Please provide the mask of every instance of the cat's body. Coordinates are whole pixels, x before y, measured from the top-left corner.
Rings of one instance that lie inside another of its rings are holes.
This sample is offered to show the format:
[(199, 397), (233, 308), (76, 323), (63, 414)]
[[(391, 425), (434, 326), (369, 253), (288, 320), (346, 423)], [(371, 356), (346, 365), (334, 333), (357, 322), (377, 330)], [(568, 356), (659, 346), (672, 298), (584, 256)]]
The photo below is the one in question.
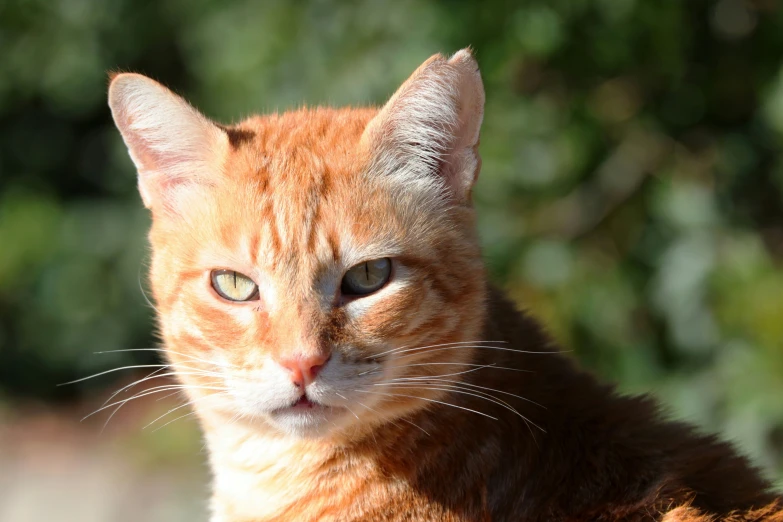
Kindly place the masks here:
[(469, 195), (480, 166), (477, 149), (484, 97), (474, 58), (464, 50), (448, 60), (438, 56), (425, 63), (382, 109), (306, 110), (249, 120), (229, 129), (211, 123), (161, 86), (138, 75), (120, 75), (111, 82), (110, 105), (137, 167), (142, 198), (153, 213), (151, 278), (167, 354), (202, 421), (214, 476), (213, 522), (442, 520), (447, 521), (730, 520), (783, 520), (776, 498), (751, 466), (727, 445), (694, 434), (687, 426), (662, 421), (652, 400), (622, 397), (577, 369), (538, 328), (487, 285)]

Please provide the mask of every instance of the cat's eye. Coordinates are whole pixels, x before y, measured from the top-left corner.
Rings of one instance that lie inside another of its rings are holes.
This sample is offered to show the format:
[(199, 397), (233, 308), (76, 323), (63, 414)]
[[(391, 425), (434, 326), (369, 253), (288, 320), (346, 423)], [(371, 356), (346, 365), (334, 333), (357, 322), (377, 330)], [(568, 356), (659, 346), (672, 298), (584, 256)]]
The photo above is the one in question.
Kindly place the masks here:
[(258, 286), (248, 277), (238, 272), (230, 270), (216, 270), (211, 272), (211, 282), (214, 289), (220, 296), (228, 300), (241, 302), (254, 300), (258, 298)]
[(343, 295), (356, 296), (362, 296), (370, 294), (382, 288), (388, 281), (391, 275), (391, 270), (392, 264), (390, 258), (382, 258), (361, 263), (350, 268), (345, 274), (342, 281), (341, 288)]

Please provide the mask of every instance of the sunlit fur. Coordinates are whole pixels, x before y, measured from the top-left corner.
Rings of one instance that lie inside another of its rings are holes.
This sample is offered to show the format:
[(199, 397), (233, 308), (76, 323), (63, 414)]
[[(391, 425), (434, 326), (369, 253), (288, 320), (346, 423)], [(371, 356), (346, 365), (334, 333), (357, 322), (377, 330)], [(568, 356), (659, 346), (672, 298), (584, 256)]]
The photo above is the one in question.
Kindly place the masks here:
[[(205, 432), (214, 477), (213, 522), (245, 522), (267, 520), (488, 520), (493, 507), (502, 506), (503, 486), (488, 492), (486, 482), (503, 458), (501, 439), (492, 433), (515, 437), (534, 453), (543, 433), (499, 402), (481, 403), (481, 386), (516, 393), (527, 366), (501, 351), (504, 345), (482, 341), (506, 340), (510, 351), (525, 345), (524, 335), (499, 337), (506, 327), (487, 324), (489, 295), (469, 195), (481, 165), (477, 150), (484, 96), (476, 62), (466, 50), (449, 59), (437, 55), (425, 63), (383, 108), (345, 109), (314, 108), (252, 118), (228, 128), (213, 124), (153, 80), (130, 73), (113, 78), (109, 103), (139, 172), (140, 192), (153, 214), (151, 282), (167, 357), (185, 386)], [(341, 278), (354, 264), (386, 257), (394, 260), (391, 281), (379, 291), (361, 299), (340, 295)], [(278, 360), (310, 355), (331, 357), (306, 391), (309, 398), (324, 406), (308, 414), (287, 411), (301, 393)], [(221, 299), (210, 285), (211, 270), (239, 271), (258, 283), (260, 299), (241, 303)], [(545, 410), (517, 400), (513, 406), (527, 405), (530, 422), (547, 423)], [(538, 332), (532, 332), (533, 350), (550, 350)], [(563, 380), (569, 380), (574, 368), (563, 362)], [(460, 386), (465, 375), (485, 377)], [(555, 375), (547, 386), (557, 395)], [(423, 375), (442, 379), (438, 381), (415, 380)], [(593, 383), (582, 375), (573, 381)], [(515, 400), (495, 393), (494, 399)]]

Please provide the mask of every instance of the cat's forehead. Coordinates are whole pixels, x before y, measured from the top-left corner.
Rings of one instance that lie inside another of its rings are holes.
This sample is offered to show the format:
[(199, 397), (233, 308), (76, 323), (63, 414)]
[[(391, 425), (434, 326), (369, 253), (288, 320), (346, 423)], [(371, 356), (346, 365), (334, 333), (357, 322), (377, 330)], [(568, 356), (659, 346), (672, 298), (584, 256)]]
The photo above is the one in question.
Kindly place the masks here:
[(362, 134), (368, 123), (377, 112), (374, 108), (352, 109), (313, 108), (303, 109), (277, 114), (253, 117), (233, 127), (225, 128), (229, 138), (230, 147), (226, 163), (226, 171), (233, 176), (270, 176), (269, 182), (280, 185), (292, 181), (303, 185), (316, 180), (322, 175), (328, 173), (333, 176), (348, 175), (361, 168), (366, 161), (366, 152), (360, 146)]
[[(216, 185), (212, 198), (202, 204), (202, 211), (211, 217), (197, 221), (217, 225), (218, 229), (212, 236), (221, 240), (221, 250), (239, 255), (257, 265), (272, 269), (289, 267), (288, 272), (317, 271), (319, 264), (351, 263), (378, 254), (393, 252), (403, 226), (395, 226), (394, 203), (389, 193), (364, 175), (372, 152), (363, 148), (362, 133), (377, 111), (373, 109), (325, 109), (321, 108), (252, 118), (226, 130), (232, 146), (224, 165), (227, 183)], [(385, 215), (383, 220), (368, 219), (374, 215)], [(303, 265), (311, 265), (312, 270), (305, 269)]]

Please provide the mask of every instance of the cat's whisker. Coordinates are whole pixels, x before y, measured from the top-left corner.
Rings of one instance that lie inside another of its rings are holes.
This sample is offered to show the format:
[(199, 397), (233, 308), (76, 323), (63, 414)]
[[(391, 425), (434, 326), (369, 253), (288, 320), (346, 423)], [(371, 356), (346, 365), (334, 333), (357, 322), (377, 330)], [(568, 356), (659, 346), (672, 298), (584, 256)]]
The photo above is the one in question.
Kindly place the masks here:
[(401, 347), (391, 349), (380, 353), (369, 356), (366, 358), (378, 358), (385, 355), (395, 354), (400, 353), (417, 350), (424, 350), (446, 346), (466, 344), (496, 343), (506, 343), (506, 341), (492, 341), (477, 340), (473, 341), (465, 341), (442, 343), (416, 347), (403, 346)]
[[(463, 383), (453, 384), (446, 387), (450, 392), (457, 393), (461, 393), (471, 395), (475, 392), (479, 394), (478, 396), (485, 399), (500, 405), (519, 416), (525, 424), (536, 446), (538, 447), (538, 442), (532, 430), (531, 425), (536, 427), (537, 429), (546, 434), (546, 430), (522, 414), (505, 401), (488, 393), (468, 388), (460, 387)], [(535, 402), (520, 396), (514, 395), (514, 396), (537, 405)], [(415, 387), (419, 387), (417, 383), (412, 386)]]
[(384, 355), (395, 352), (395, 351), (404, 349), (408, 347), (407, 345), (403, 345), (405, 346), (390, 349), (386, 351), (377, 354), (373, 354), (369, 355), (364, 358), (365, 360), (367, 359), (378, 358)]
[(141, 292), (146, 302), (156, 313), (160, 315), (160, 311), (155, 306), (148, 297), (141, 280), (141, 271), (144, 263), (140, 263), (139, 267), (137, 281), (138, 279), (138, 285)]
[(345, 406), (348, 410), (357, 420), (357, 421), (361, 421), (360, 420), (357, 414), (348, 406), (348, 402), (347, 398), (342, 395), (338, 393), (335, 393), (346, 402)]
[(393, 397), (403, 397), (417, 399), (440, 404), (464, 410), (475, 413), (482, 416), (487, 417), (494, 420), (498, 420), (497, 418), (487, 414), (472, 409), (433, 399), (422, 397), (410, 395), (400, 394), (392, 394), (388, 393), (378, 392), (367, 390), (360, 390), (356, 389), (357, 392), (381, 395)]
[[(183, 389), (179, 389), (169, 394), (163, 396), (156, 399), (156, 402), (158, 402), (175, 395), (182, 393)], [(223, 383), (221, 382), (223, 381), (213, 381), (211, 382), (201, 383), (206, 386), (217, 386)]]
[(392, 367), (394, 370), (412, 367), (422, 366), (445, 365), (465, 366), (483, 368), (490, 368), (513, 371), (529, 373), (533, 373), (529, 370), (499, 366), (494, 364), (484, 365), (472, 363), (454, 362), (443, 362), (438, 361), (434, 362), (416, 363)]
[[(422, 350), (430, 348), (435, 348), (443, 346), (447, 346), (456, 344), (475, 343), (485, 342), (478, 340), (476, 341), (465, 341), (441, 343), (434, 344), (416, 347), (412, 347), (409, 345), (405, 345), (395, 348), (390, 349), (384, 352), (377, 354), (372, 354), (366, 358), (377, 358), (381, 357), (385, 355), (389, 355), (398, 353), (406, 351), (417, 350)], [(497, 342), (503, 342), (502, 340)]]
[[(178, 420), (191, 416), (196, 415), (197, 412), (195, 410), (176, 417), (170, 420), (158, 427), (151, 431), (154, 433), (161, 429)], [(219, 393), (206, 397), (192, 401), (185, 405), (192, 405), (198, 402), (203, 399), (212, 398), (223, 395), (227, 395), (225, 392), (223, 393)], [(166, 415), (172, 412), (174, 410), (170, 410)], [(144, 428), (148, 427), (151, 423), (144, 427)]]
[(122, 405), (137, 399), (139, 399), (147, 396), (172, 390), (183, 390), (189, 387), (185, 385), (175, 384), (168, 384), (155, 387), (145, 390), (143, 390), (128, 398), (119, 400), (109, 404), (106, 404), (81, 419), (83, 421), (92, 416), (104, 410), (118, 405)]
[(187, 417), (196, 415), (196, 411), (192, 411), (185, 414), (178, 416), (173, 419), (168, 421), (160, 426), (154, 429), (151, 433), (154, 433), (163, 428), (176, 421)]
[(146, 376), (142, 378), (136, 380), (129, 384), (122, 387), (114, 392), (104, 401), (103, 406), (109, 402), (115, 397), (124, 391), (129, 390), (141, 383), (152, 379), (171, 376), (174, 375), (174, 372), (170, 372), (158, 375), (162, 371), (168, 368), (167, 366), (155, 370)]
[(152, 425), (159, 420), (165, 417), (171, 413), (185, 407), (190, 406), (207, 399), (213, 399), (213, 396), (209, 395), (209, 396), (199, 398), (188, 401), (180, 405), (170, 409), (166, 412), (144, 426), (142, 429), (145, 429)]
[(182, 393), (183, 390), (180, 389), (165, 395), (156, 399), (156, 402), (158, 402), (179, 394)]
[(193, 372), (189, 372), (173, 371), (161, 374), (157, 373), (165, 369), (174, 369), (167, 366), (167, 367), (157, 369), (150, 374), (127, 385), (112, 393), (103, 404), (105, 405), (115, 397), (124, 391), (129, 390), (135, 386), (144, 382), (160, 378), (165, 378), (180, 375), (209, 376), (212, 377), (222, 377), (218, 374), (208, 373), (199, 371)]
[[(417, 428), (427, 435), (427, 436), (431, 436), (427, 431), (417, 424), (407, 419), (401, 417), (394, 420), (389, 421), (396, 426), (397, 426), (396, 420), (400, 420), (409, 424)], [(357, 400), (356, 402), (360, 405), (371, 411), (375, 413), (380, 417), (382, 417), (382, 414), (376, 410)]]
[(202, 362), (210, 365), (222, 367), (237, 368), (237, 366), (226, 362), (219, 362), (211, 361), (180, 352), (159, 348), (133, 348), (129, 349), (107, 350), (92, 353), (97, 354), (119, 353), (126, 352), (151, 351), (162, 353), (168, 353), (178, 355), (194, 361)]
[(405, 377), (393, 379), (389, 382), (417, 382), (421, 381), (425, 382), (430, 381), (436, 381), (445, 383), (449, 383), (472, 387), (499, 393), (511, 396), (533, 404), (544, 409), (548, 409), (546, 407), (537, 402), (519, 395), (501, 390), (477, 385), (461, 381), (455, 381), (446, 379), (442, 379), (430, 377)]
[[(356, 402), (361, 406), (368, 410), (373, 412), (380, 416), (380, 414), (375, 410), (362, 403), (362, 402), (357, 400)], [(374, 429), (371, 433), (373, 436), (373, 438), (377, 445), (377, 440), (375, 437)], [(395, 426), (398, 426), (397, 422), (391, 421)], [(334, 422), (331, 423), (336, 426)]]
[(63, 383), (58, 384), (57, 386), (61, 386), (73, 384), (81, 382), (104, 375), (119, 371), (131, 369), (146, 368), (156, 368), (165, 367), (169, 365), (163, 364), (147, 364), (145, 365), (131, 365), (112, 369), (104, 371), (71, 381)]
[[(431, 377), (447, 377), (461, 375), (478, 371), (484, 368), (492, 368), (497, 366), (493, 363), (485, 365), (480, 365), (477, 367), (462, 371), (443, 374), (436, 374)], [(360, 373), (356, 375), (357, 377), (367, 375), (372, 375), (376, 373), (381, 373), (383, 369), (376, 369), (369, 371)], [(428, 378), (431, 376), (420, 376), (416, 377), (405, 377), (410, 379), (417, 378)], [(397, 368), (403, 368), (407, 366), (394, 367)]]
[[(436, 362), (430, 363), (418, 363), (391, 367), (394, 369), (399, 369), (406, 368), (414, 366), (423, 366), (432, 364), (437, 365), (469, 365), (481, 367), (486, 367), (495, 366), (494, 364), (488, 365), (480, 365), (468, 363), (464, 363)], [(364, 372), (361, 372), (356, 375), (357, 377), (381, 372), (383, 370), (379, 368), (379, 369), (368, 370)]]
[[(547, 433), (544, 429), (523, 415), (505, 401), (491, 395), (482, 392), (470, 393), (476, 390), (465, 391), (456, 387), (437, 387), (414, 385), (396, 385), (408, 388), (437, 391), (444, 391), (450, 393), (456, 393), (474, 396), (478, 398), (483, 399), (496, 404), (519, 416), (524, 423), (537, 447), (538, 447), (538, 442), (531, 428), (531, 424), (544, 433)], [(388, 383), (393, 386), (395, 384)]]
[(110, 404), (104, 405), (82, 418), (81, 422), (92, 416), (104, 410), (117, 405), (122, 405), (134, 400), (153, 394), (171, 390), (190, 389), (213, 390), (225, 391), (228, 389), (224, 387), (211, 387), (176, 384), (172, 384), (168, 385), (164, 385), (141, 391), (129, 398), (114, 402)]
[[(368, 406), (360, 401), (356, 400), (357, 403), (369, 411), (373, 412), (374, 413), (380, 417), (382, 417), (382, 414), (376, 410)], [(341, 397), (347, 401), (347, 399), (343, 396), (340, 394), (336, 394)], [(390, 422), (395, 425), (397, 425), (395, 421), (391, 420)]]
[(173, 354), (186, 358), (188, 360), (185, 362), (199, 362), (213, 366), (219, 368), (229, 368), (234, 369), (239, 367), (227, 362), (220, 362), (212, 361), (187, 354), (170, 350), (167, 350), (166, 353)]
[[(224, 375), (223, 373), (186, 366), (169, 365), (174, 369), (178, 375), (198, 375), (214, 377), (222, 378)], [(183, 371), (180, 370), (187, 370)]]
[(496, 404), (506, 409), (519, 416), (526, 424), (530, 423), (544, 433), (547, 432), (535, 423), (523, 415), (507, 402), (492, 395), (487, 393), (474, 390), (467, 390), (454, 386), (422, 386), (416, 383), (412, 384), (400, 383), (379, 383), (372, 386), (382, 386), (386, 385), (394, 387), (398, 387), (418, 389), (424, 389), (436, 391), (447, 391), (451, 393), (456, 393), (468, 395), (484, 399)]
[[(175, 387), (171, 386), (161, 386), (162, 389), (156, 390), (149, 393), (145, 393), (141, 392), (131, 398), (116, 402), (111, 405), (105, 406), (83, 418), (82, 421), (88, 417), (93, 415), (98, 412), (111, 406), (119, 404), (115, 410), (114, 409), (105, 422), (101, 430), (101, 434), (105, 430), (111, 420), (119, 411), (124, 405), (133, 400), (157, 393), (168, 391)], [(187, 388), (209, 389), (222, 390), (219, 388), (195, 387), (194, 386), (176, 385), (179, 390)]]
[(474, 341), (465, 341), (444, 343), (413, 347), (408, 347), (405, 349), (394, 350), (388, 353), (388, 355), (398, 355), (402, 353), (424, 351), (436, 351), (440, 349), (453, 347), (457, 348), (458, 347), (472, 345), (482, 345), (494, 343), (498, 343), (507, 344), (506, 341), (485, 341), (478, 340)]
[[(170, 368), (174, 369), (172, 365), (163, 364), (155, 370), (143, 378), (137, 380), (119, 389), (110, 395), (104, 403), (104, 405), (110, 401), (119, 394), (126, 390), (130, 390), (137, 385), (150, 379), (175, 375), (178, 372), (172, 372), (161, 375), (155, 375), (165, 369)], [(97, 354), (138, 351), (153, 351), (160, 352), (165, 350), (157, 348), (137, 348), (133, 349), (127, 349), (93, 352)], [(197, 368), (182, 367), (185, 369), (197, 370), (205, 375), (220, 376), (220, 374), (206, 370), (196, 369)], [(186, 354), (178, 354), (201, 362), (218, 365), (212, 362), (190, 356)], [(89, 378), (96, 377), (101, 374), (99, 374), (85, 378), (85, 380)], [(64, 383), (62, 385), (74, 383), (80, 381), (72, 381), (69, 383)], [(199, 373), (190, 373), (196, 375)], [(180, 374), (186, 374), (182, 372)]]
[[(483, 365), (476, 368), (470, 368), (472, 369), (457, 372), (442, 374), (436, 374), (432, 377), (447, 377), (461, 375), (474, 372), (479, 371), (484, 368), (490, 368), (495, 367), (494, 363), (491, 364)], [(417, 377), (406, 377), (412, 379)], [(424, 378), (428, 376), (426, 376), (419, 376)]]
[[(427, 349), (425, 354), (428, 354), (445, 350), (464, 349), (489, 349), (519, 353), (526, 354), (551, 355), (562, 352), (546, 351), (534, 351), (515, 349), (511, 348), (486, 345), (462, 345), (458, 346), (451, 346), (432, 349)], [(422, 352), (416, 352), (401, 356), (399, 359), (403, 359), (407, 357), (412, 357), (420, 354)], [(405, 350), (406, 353), (412, 350)]]
[(154, 420), (142, 427), (142, 431), (147, 428), (159, 420), (173, 412), (185, 407), (192, 405), (195, 401), (190, 401), (178, 406), (170, 409), (163, 414), (155, 418)]
[(116, 353), (132, 352), (141, 351), (151, 351), (163, 353), (167, 351), (162, 348), (154, 348), (148, 347), (150, 348), (134, 348), (124, 349), (106, 350), (102, 350), (93, 352), (94, 355)]
[(370, 386), (388, 386), (396, 388), (427, 389), (437, 391), (446, 391), (465, 394), (483, 398), (486, 396), (490, 397), (495, 400), (492, 401), (509, 409), (515, 413), (518, 413), (509, 403), (490, 395), (490, 394), (476, 390), (459, 391), (463, 389), (453, 385), (446, 386), (448, 385), (429, 384), (431, 385), (416, 383), (377, 383)]

